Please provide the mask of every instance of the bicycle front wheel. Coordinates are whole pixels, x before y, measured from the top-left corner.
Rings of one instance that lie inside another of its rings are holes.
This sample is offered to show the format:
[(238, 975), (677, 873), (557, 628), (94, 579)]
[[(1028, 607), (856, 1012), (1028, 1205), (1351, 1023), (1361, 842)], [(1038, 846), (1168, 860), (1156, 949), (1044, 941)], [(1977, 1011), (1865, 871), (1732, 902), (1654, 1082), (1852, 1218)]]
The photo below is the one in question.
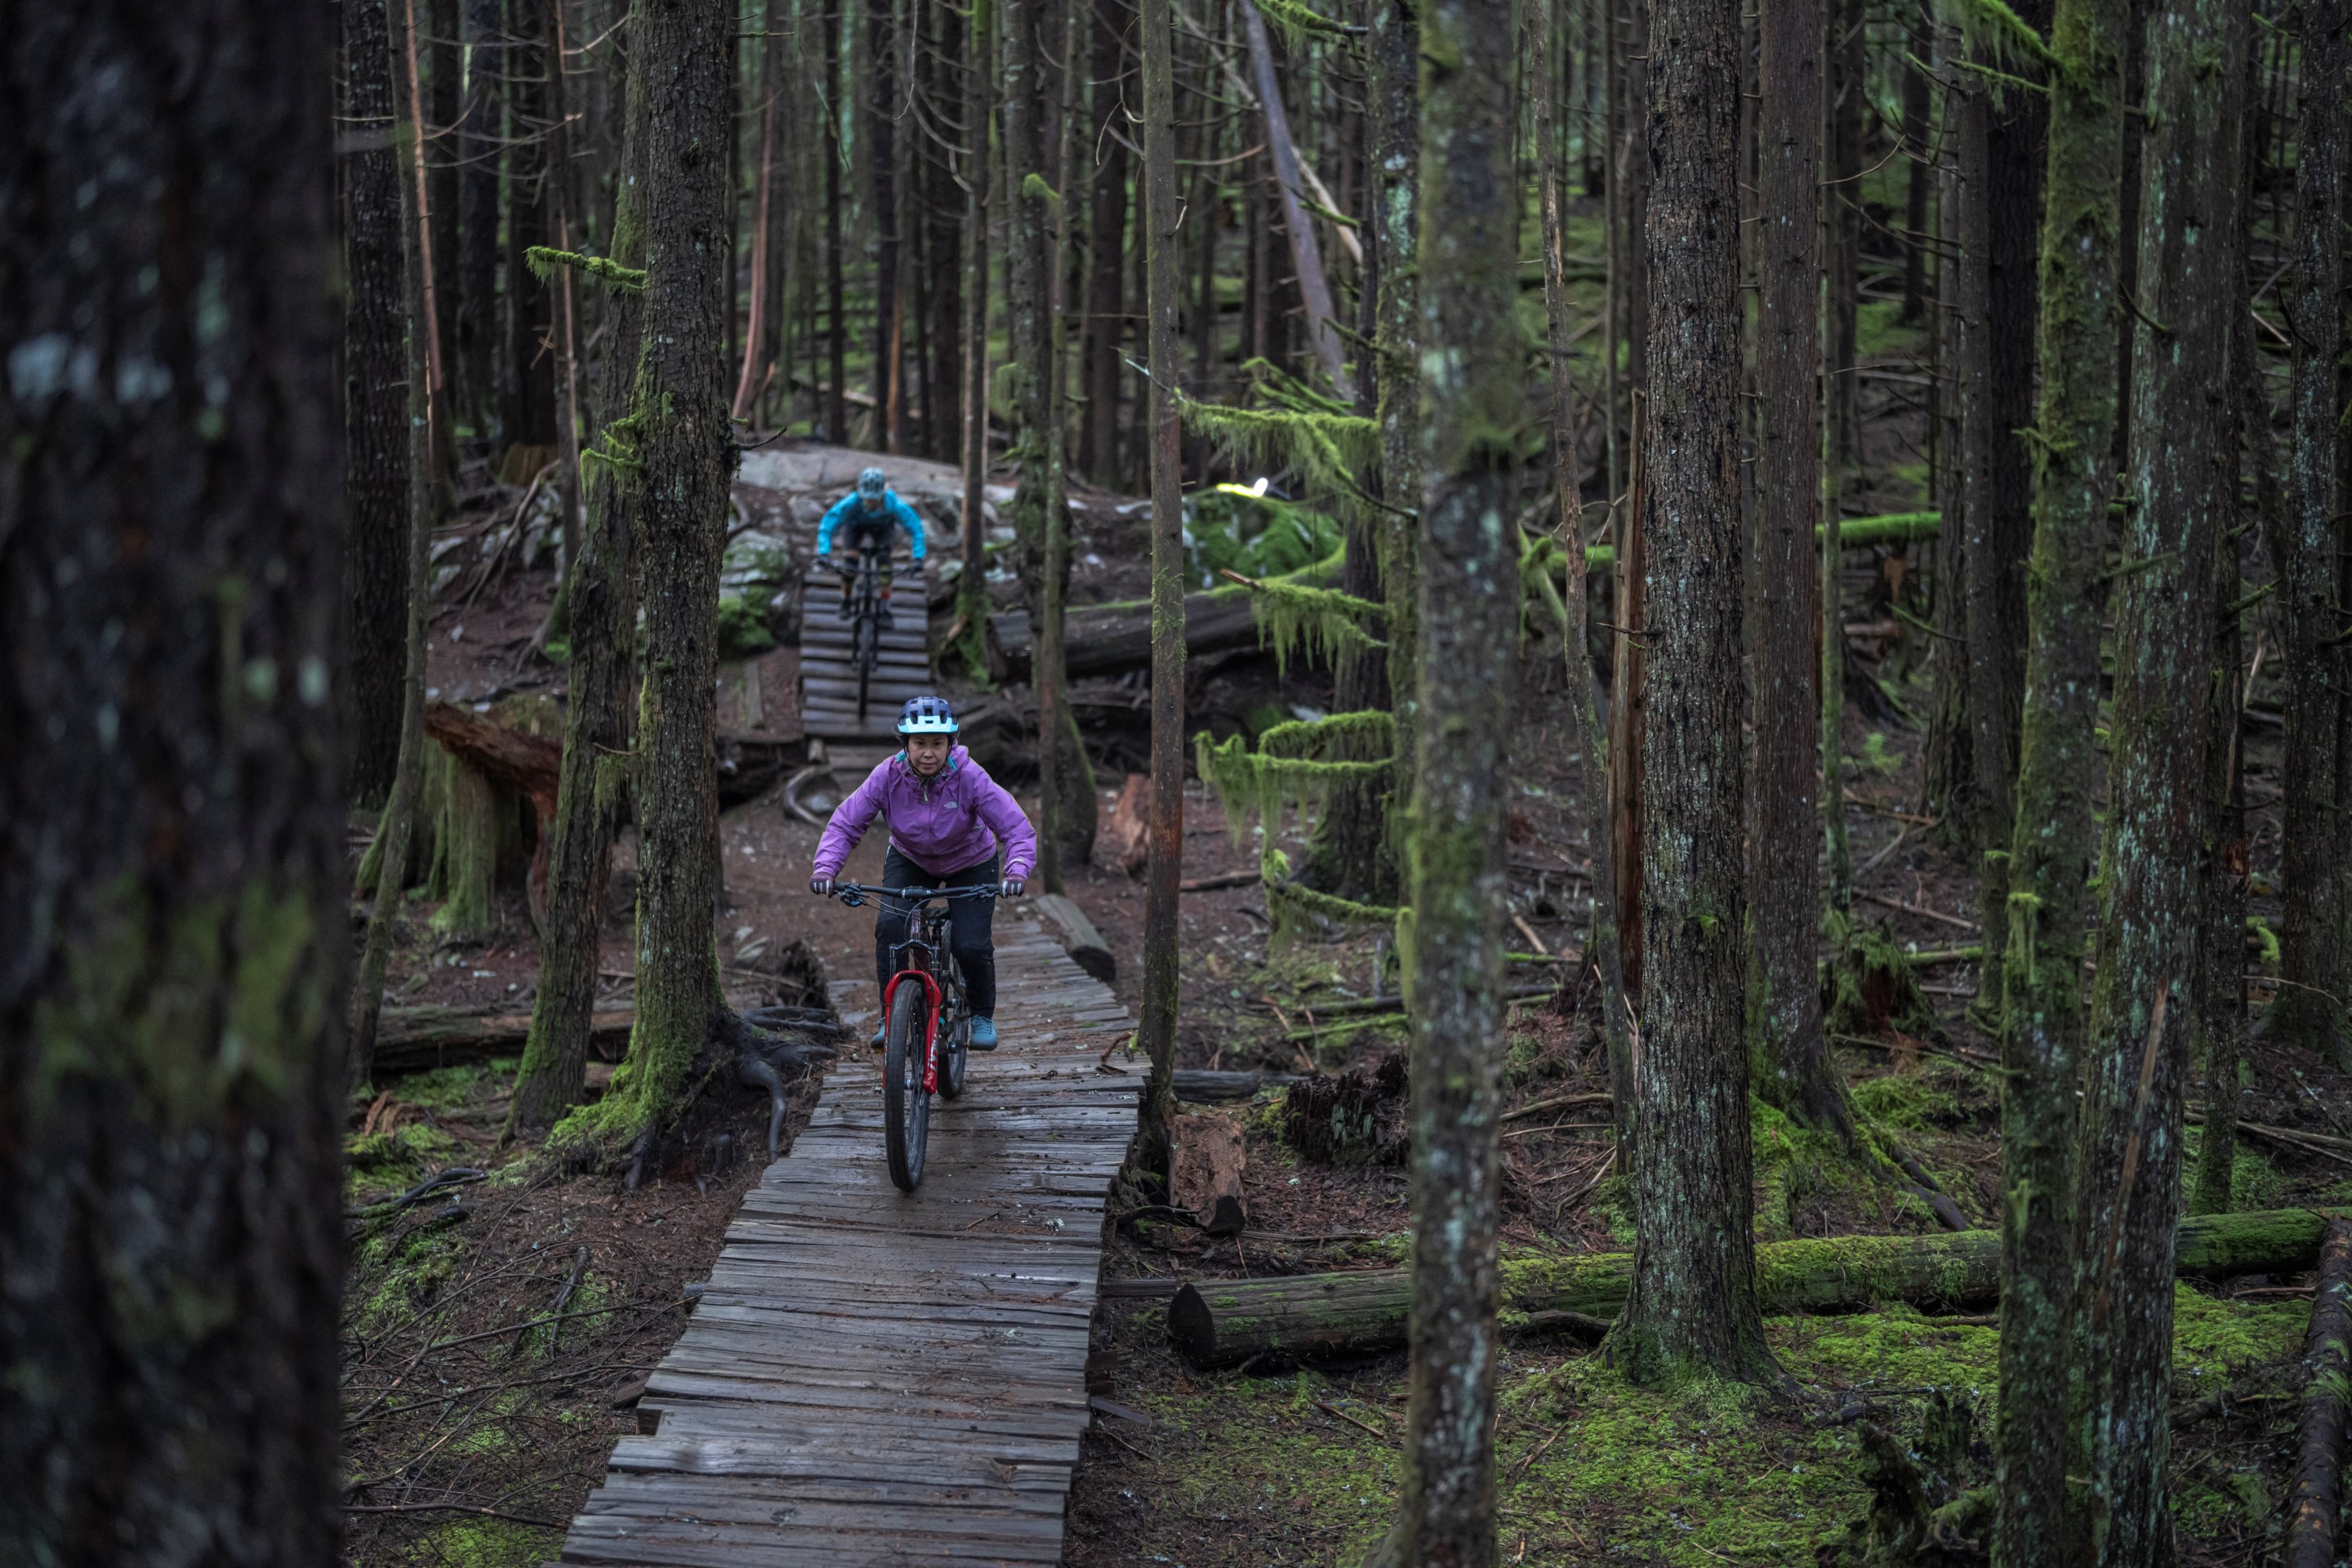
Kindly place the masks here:
[(924, 1087), (928, 1014), (922, 984), (911, 982), (900, 984), (894, 994), (885, 1037), (884, 1079), (884, 1113), (886, 1153), (892, 1182), (903, 1192), (913, 1193), (922, 1179), (931, 1098)]

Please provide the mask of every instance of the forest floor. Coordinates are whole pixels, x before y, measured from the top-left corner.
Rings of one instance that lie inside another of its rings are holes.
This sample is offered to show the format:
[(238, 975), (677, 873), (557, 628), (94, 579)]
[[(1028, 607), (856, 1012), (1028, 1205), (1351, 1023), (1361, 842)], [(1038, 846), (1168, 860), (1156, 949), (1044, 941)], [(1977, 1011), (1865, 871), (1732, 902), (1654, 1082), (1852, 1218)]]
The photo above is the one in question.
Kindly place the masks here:
[[(346, 1372), (351, 1563), (499, 1568), (548, 1561), (677, 1325), (760, 1161), (763, 1105), (746, 1094), (729, 1158), (669, 1171), (631, 1193), (607, 1176), (553, 1172), (500, 1137), (510, 1059), (380, 1081), (378, 1099), (353, 1108)], [(1512, 1563), (1827, 1562), (1864, 1508), (1856, 1417), (1912, 1436), (1937, 1390), (1972, 1410), (1975, 1485), (1985, 1474), (1998, 1334), (1990, 1318), (1897, 1310), (1770, 1321), (1769, 1339), (1799, 1394), (1702, 1386), (1663, 1394), (1636, 1392), (1579, 1345), (1530, 1335), (1509, 1340), (1497, 1371), (1503, 1558)], [(1406, 1360), (1401, 1352), (1316, 1364), (1193, 1370), (1168, 1344), (1163, 1300), (1108, 1299), (1097, 1311), (1098, 1367), (1115, 1401), (1149, 1420), (1098, 1419), (1076, 1482), (1065, 1561), (1071, 1564), (1342, 1564), (1382, 1530), (1395, 1505)], [(2260, 1564), (2273, 1549), (2294, 1427), (2290, 1367), (2308, 1317), (2308, 1280), (2256, 1279), (2179, 1290), (2173, 1500), (2185, 1563)], [(1263, 892), (1248, 885), (1184, 896), (1179, 1065), (1296, 1073), (1367, 1068), (1402, 1044), (1400, 1024), (1317, 1016), (1318, 1008), (1393, 990), (1381, 938), (1312, 935), (1275, 945)], [(1280, 1089), (1213, 1110), (1244, 1129), (1249, 1230), (1232, 1242), (1143, 1222), (1113, 1227), (1105, 1278), (1221, 1279), (1398, 1263), (1405, 1253), (1406, 1184), (1397, 1148), (1317, 1163), (1286, 1140)], [(1991, 1223), (2000, 1159), (1990, 1044), (1967, 1018), (1974, 965), (1945, 962), (1920, 973), (1937, 1022), (1833, 1053), (1862, 1112), (1933, 1172), (1975, 1224)], [(1862, 918), (1915, 952), (1974, 943), (1975, 876), (1917, 820), (1919, 734), (1849, 713), (1853, 847)], [(870, 1028), (871, 915), (810, 898), (803, 884), (816, 834), (770, 794), (726, 810), (720, 957), (730, 986), (754, 989), (777, 947), (803, 939), (824, 962), (852, 1029)], [(1574, 952), (1583, 925), (1581, 800), (1556, 651), (1531, 654), (1510, 755), (1513, 946)], [(1504, 1246), (1525, 1252), (1618, 1250), (1631, 1239), (1604, 1111), (1517, 1118), (1504, 1141)], [(1759, 1110), (1756, 1121), (1759, 1238), (1934, 1230), (1917, 1202)], [(560, 672), (522, 652), (546, 605), (546, 573), (512, 572), (465, 605), (462, 574), (446, 583), (434, 627), (432, 684), (469, 704), (560, 687)], [(403, 929), (388, 1000), (528, 1007), (539, 960), (519, 888), (505, 889), (489, 935), (451, 943), (417, 907)], [(1508, 1107), (1606, 1090), (1593, 996), (1572, 982), (1513, 1006), (1503, 1047)], [(2255, 1046), (2248, 1066), (2247, 1120), (2340, 1134), (2349, 1083), (2321, 1065)], [(2240, 1207), (2352, 1202), (2351, 1161), (2260, 1145), (2240, 1154)], [(1098, 855), (1068, 889), (1118, 954), (1118, 992), (1138, 1001), (1142, 889)], [(1255, 865), (1196, 783), (1187, 791), (1186, 876)], [(625, 999), (631, 845), (624, 843), (608, 911), (606, 992)], [(453, 1164), (486, 1177), (402, 1209), (367, 1208)], [(2252, 801), (2275, 800), (2272, 750), (2258, 729), (2248, 756)], [(2275, 809), (2256, 811), (2255, 872), (2276, 874)], [(1925, 675), (1900, 676), (1884, 667), (1906, 705), (1925, 710)], [(1541, 987), (1575, 968), (1529, 963), (1513, 983)], [(1101, 556), (1132, 558), (1106, 510)], [(878, 871), (879, 837), (859, 850), (849, 876)], [(2222, 1415), (2196, 1403), (2227, 1388)]]

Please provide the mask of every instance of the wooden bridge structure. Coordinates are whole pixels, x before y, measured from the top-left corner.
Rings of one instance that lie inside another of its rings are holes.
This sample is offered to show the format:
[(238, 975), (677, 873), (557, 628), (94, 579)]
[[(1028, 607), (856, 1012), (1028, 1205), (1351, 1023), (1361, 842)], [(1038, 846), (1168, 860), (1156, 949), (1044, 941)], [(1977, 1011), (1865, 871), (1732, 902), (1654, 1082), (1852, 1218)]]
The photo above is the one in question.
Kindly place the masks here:
[(893, 1187), (884, 1163), (879, 1059), (856, 1041), (830, 1071), (810, 1123), (745, 1198), (680, 1339), (649, 1378), (635, 1434), (617, 1442), (606, 1477), (569, 1528), (561, 1562), (647, 1568), (790, 1568), (1057, 1563), (1065, 1510), (1089, 1410), (1086, 1372), (1108, 1193), (1135, 1130), (1142, 1068), (1110, 1073), (1098, 1061), (1130, 1024), (1126, 1009), (1032, 921), (999, 921), (1000, 1050), (972, 1057), (966, 1096), (934, 1107), (925, 1181), (911, 1196)]

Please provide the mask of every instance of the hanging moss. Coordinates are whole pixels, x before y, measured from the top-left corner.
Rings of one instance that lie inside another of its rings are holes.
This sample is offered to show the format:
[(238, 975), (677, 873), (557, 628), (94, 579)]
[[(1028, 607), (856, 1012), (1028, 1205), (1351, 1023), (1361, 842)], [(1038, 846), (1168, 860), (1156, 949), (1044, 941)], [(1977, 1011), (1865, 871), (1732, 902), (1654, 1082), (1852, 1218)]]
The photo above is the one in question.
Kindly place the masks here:
[(1944, 8), (1948, 19), (1958, 27), (1971, 52), (1989, 56), (2006, 64), (2027, 58), (2057, 71), (2064, 68), (2046, 39), (2002, 0), (1948, 0)]
[(1365, 27), (1346, 24), (1315, 11), (1295, 0), (1254, 0), (1257, 10), (1284, 37), (1286, 44), (1293, 48), (1301, 47), (1311, 37), (1360, 35), (1365, 32)]
[(1177, 393), (1174, 399), (1186, 427), (1209, 437), (1228, 461), (1297, 472), (1307, 488), (1337, 505), (1368, 506), (1355, 478), (1377, 459), (1378, 428), (1372, 420), (1348, 415), (1315, 412), (1252, 410), (1203, 403)]
[(1369, 653), (1385, 649), (1386, 644), (1366, 631), (1366, 623), (1386, 615), (1382, 605), (1338, 590), (1262, 579), (1250, 584), (1253, 616), (1263, 644), (1269, 644), (1276, 655), (1278, 673), (1286, 674), (1286, 658), (1298, 650), (1340, 672)]
[(643, 293), (648, 278), (645, 269), (626, 267), (608, 258), (542, 247), (530, 247), (526, 249), (526, 262), (535, 277), (546, 281), (557, 267), (569, 268), (632, 293)]

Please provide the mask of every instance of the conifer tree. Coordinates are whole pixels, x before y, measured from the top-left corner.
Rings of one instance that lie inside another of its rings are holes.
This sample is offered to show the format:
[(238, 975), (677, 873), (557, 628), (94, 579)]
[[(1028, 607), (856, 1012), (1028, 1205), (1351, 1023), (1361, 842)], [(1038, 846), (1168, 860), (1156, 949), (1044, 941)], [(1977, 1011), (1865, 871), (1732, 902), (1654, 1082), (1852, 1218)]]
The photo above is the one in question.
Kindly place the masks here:
[(2058, 0), (2051, 39), (2012, 35), (2011, 45), (2041, 51), (2050, 84), (2046, 205), (2040, 256), (2040, 398), (2035, 430), (2035, 521), (2028, 595), (2029, 636), (2012, 842), (2010, 846), (2002, 1047), (2003, 1253), (2000, 1401), (1995, 1438), (1999, 1557), (2012, 1568), (2041, 1568), (2071, 1561), (2063, 1531), (2069, 1501), (2063, 1476), (2070, 1352), (2075, 1326), (2074, 1171), (2084, 1029), (2081, 990), (2096, 837), (2092, 817), (2100, 637), (2116, 405), (2118, 237), (2115, 218), (2123, 163), (2122, 52), (2130, 8), (2127, 0)]
[(2237, 316), (2242, 62), (2251, 25), (2249, 0), (2166, 0), (2147, 15), (2147, 139), (2142, 154), (2129, 468), (2121, 569), (2114, 614), (2117, 637), (2097, 968), (2089, 1024), (2076, 1222), (2077, 1403), (2066, 1473), (2088, 1479), (2068, 1510), (2089, 1542), (2069, 1560), (2121, 1568), (2164, 1560), (2171, 1546), (2171, 1510), (2167, 1500), (2176, 1217), (2188, 1045), (2196, 1008), (2199, 875), (2208, 806), (2206, 737), (2212, 713), (2216, 542), (2237, 510), (2238, 468), (2229, 402), (2208, 380), (2211, 367), (2228, 364)]
[(7, 344), (6, 496), (0, 511), (0, 1369), (8, 1411), (0, 1426), (0, 1560), (12, 1563), (327, 1563), (339, 1552), (342, 1078), (349, 915), (337, 674), (344, 599), (336, 359), (341, 288), (334, 223), (337, 143), (359, 132), (335, 121), (332, 10), (189, 0), (165, 8), (100, 3), (11, 10), (0, 178), (0, 342)]
[(1493, 1433), (1497, 1296), (1497, 1131), (1505, 858), (1504, 742), (1511, 725), (1519, 590), (1510, 522), (1525, 422), (1525, 341), (1516, 317), (1516, 192), (1510, 103), (1493, 85), (1509, 76), (1514, 33), (1509, 8), (1479, 0), (1433, 0), (1421, 8), (1420, 312), (1420, 668), (1449, 698), (1424, 710), (1407, 839), (1411, 980), (1413, 1293), (1404, 1483), (1399, 1520), (1384, 1549), (1387, 1563), (1491, 1564), (1496, 1557)]
[(1736, 99), (1722, 85), (1738, 79), (1739, 14), (1737, 0), (1661, 0), (1651, 17), (1646, 152), (1654, 182), (1648, 204), (1648, 363), (1641, 501), (1647, 580), (1641, 635), (1648, 645), (1642, 879), (1643, 967), (1633, 1179), (1637, 1236), (1631, 1296), (1609, 1339), (1610, 1353), (1637, 1380), (1660, 1383), (1691, 1371), (1744, 1379), (1770, 1372), (1755, 1289), (1746, 1038), (1742, 760), (1740, 737), (1741, 547), (1738, 418), (1742, 361)]

